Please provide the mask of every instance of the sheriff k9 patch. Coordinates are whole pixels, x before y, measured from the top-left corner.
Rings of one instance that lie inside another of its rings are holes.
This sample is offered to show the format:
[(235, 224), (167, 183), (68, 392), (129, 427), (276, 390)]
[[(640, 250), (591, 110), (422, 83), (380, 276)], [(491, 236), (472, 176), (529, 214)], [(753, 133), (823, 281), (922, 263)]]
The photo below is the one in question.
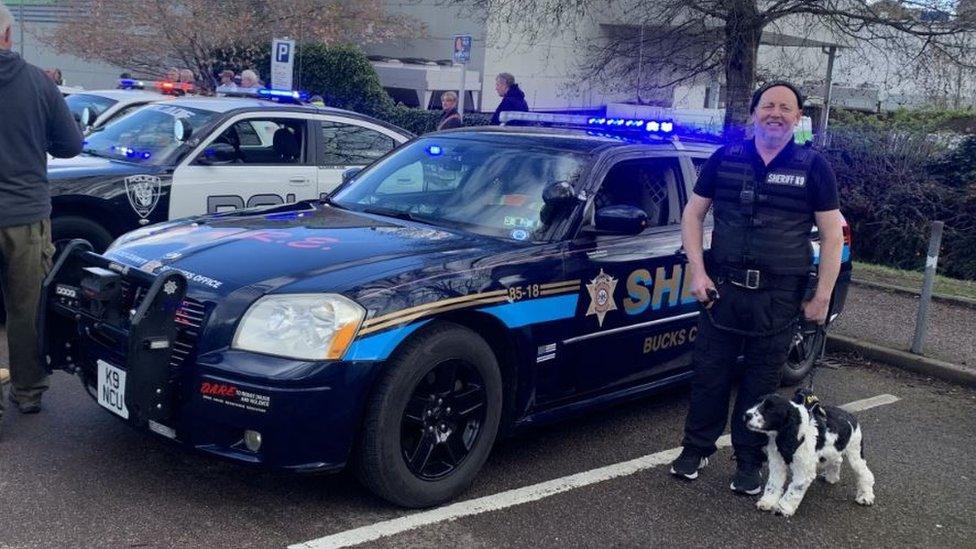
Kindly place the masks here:
[(783, 170), (779, 170), (768, 173), (765, 182), (770, 185), (782, 185), (796, 187), (805, 187), (806, 181), (806, 175), (803, 171)]
[(139, 216), (145, 219), (154, 210), (160, 200), (162, 183), (159, 177), (152, 175), (134, 175), (124, 179), (124, 183), (130, 204)]

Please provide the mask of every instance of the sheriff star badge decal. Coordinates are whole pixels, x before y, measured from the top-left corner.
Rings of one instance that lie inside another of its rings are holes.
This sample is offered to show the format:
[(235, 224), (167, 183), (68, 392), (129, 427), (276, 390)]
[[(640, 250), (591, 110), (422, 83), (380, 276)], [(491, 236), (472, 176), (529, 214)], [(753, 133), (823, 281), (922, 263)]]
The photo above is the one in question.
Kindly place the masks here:
[(601, 269), (599, 274), (586, 285), (591, 301), (585, 316), (596, 315), (600, 328), (607, 312), (617, 309), (613, 296), (617, 281), (615, 278), (605, 273)]

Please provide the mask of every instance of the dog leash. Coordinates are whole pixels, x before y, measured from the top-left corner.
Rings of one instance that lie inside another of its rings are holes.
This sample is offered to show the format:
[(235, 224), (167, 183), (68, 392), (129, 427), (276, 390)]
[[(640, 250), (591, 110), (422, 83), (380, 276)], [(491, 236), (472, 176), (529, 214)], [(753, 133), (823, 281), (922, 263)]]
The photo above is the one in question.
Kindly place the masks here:
[(815, 358), (807, 377), (807, 390), (813, 391), (815, 373), (819, 366), (819, 360), (822, 356), (823, 350), (826, 343), (826, 323), (824, 324), (818, 324), (816, 332), (817, 336), (822, 336), (819, 338), (814, 338), (821, 340), (821, 348), (818, 352), (819, 356)]
[(711, 309), (718, 297), (717, 289), (707, 289), (707, 295), (710, 299), (702, 305), (709, 321), (715, 328), (725, 332), (747, 337), (766, 337), (777, 334), (791, 327), (800, 320), (802, 316), (802, 311), (782, 325), (773, 329), (762, 331), (749, 331), (722, 325), (716, 322), (712, 313)]

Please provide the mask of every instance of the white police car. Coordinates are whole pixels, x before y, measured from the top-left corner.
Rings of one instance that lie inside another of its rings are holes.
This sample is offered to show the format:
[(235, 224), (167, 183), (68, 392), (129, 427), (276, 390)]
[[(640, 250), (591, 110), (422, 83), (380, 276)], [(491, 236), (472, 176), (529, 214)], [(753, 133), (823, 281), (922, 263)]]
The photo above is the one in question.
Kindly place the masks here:
[[(91, 242), (96, 250), (104, 250), (115, 237), (144, 225), (192, 215), (295, 202), (323, 197), (342, 182), (345, 171), (367, 165), (412, 137), (408, 131), (353, 112), (269, 100), (296, 101), (298, 93), (259, 90), (256, 97), (183, 97), (143, 106), (123, 119), (95, 130), (86, 137), (83, 154), (73, 159), (49, 161), (48, 175), (52, 193), (52, 233), (56, 242), (80, 237)], [(139, 93), (120, 90), (119, 94)]]
[(144, 81), (128, 79), (120, 79), (117, 89), (103, 90), (78, 90), (65, 95), (65, 100), (72, 114), (87, 132), (99, 128), (128, 114), (141, 107), (153, 102), (174, 98), (194, 91), (192, 84), (182, 83)]

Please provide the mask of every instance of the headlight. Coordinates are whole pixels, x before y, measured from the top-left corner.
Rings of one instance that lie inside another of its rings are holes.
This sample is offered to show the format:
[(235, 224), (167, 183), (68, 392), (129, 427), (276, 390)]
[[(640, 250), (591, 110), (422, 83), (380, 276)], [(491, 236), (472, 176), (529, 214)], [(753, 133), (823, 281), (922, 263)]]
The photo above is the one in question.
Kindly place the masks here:
[(355, 336), (366, 312), (361, 306), (345, 297), (333, 294), (288, 294), (263, 297), (253, 304), (244, 315), (235, 334), (232, 348), (304, 360), (341, 359)]

